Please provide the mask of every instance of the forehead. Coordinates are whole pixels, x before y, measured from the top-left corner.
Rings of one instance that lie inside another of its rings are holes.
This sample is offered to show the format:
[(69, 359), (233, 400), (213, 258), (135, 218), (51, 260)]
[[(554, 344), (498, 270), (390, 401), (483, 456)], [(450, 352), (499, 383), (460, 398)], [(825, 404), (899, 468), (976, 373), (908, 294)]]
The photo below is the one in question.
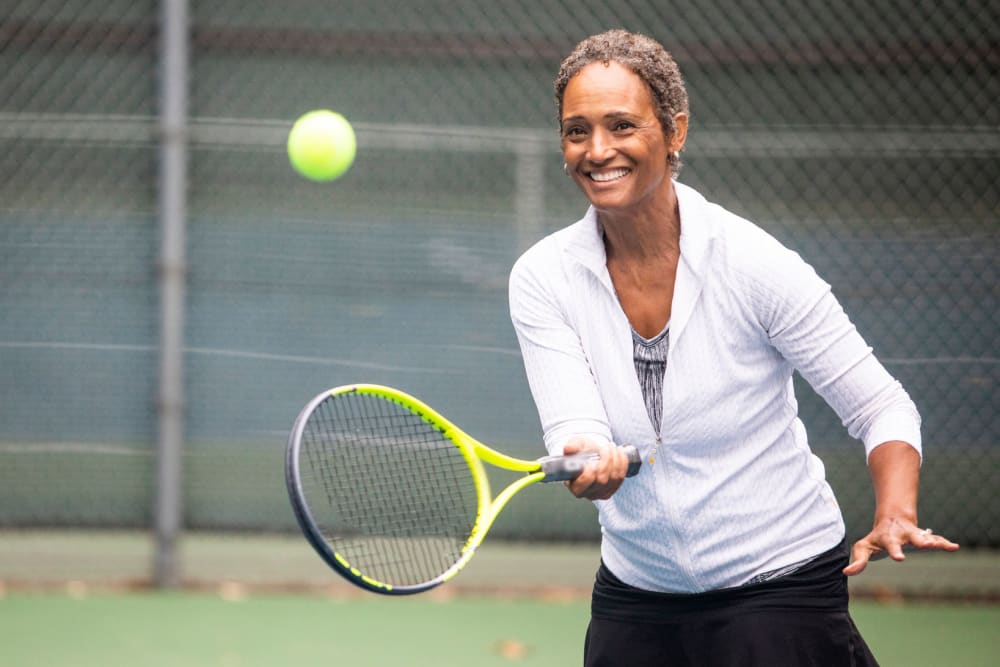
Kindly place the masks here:
[(648, 86), (642, 78), (626, 66), (614, 61), (606, 63), (596, 62), (586, 65), (569, 80), (563, 95), (563, 117), (584, 116), (600, 113), (613, 107), (621, 110), (636, 113), (653, 113), (653, 98)]

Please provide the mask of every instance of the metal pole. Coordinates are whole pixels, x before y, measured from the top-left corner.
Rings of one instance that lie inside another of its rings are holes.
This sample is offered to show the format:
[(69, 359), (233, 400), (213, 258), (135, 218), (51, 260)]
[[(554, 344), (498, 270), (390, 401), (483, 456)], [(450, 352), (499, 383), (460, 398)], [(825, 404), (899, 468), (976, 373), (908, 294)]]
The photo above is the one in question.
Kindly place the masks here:
[(540, 239), (544, 232), (545, 200), (545, 163), (543, 151), (544, 145), (529, 139), (524, 139), (516, 144), (515, 210), (518, 253), (523, 252)]
[(160, 321), (156, 491), (154, 577), (155, 584), (161, 588), (172, 588), (179, 584), (178, 542), (182, 520), (182, 455), (184, 444), (184, 387), (183, 364), (186, 265), (185, 250), (187, 157), (188, 27), (187, 0), (163, 0), (161, 4), (159, 57), (160, 79), (159, 142), (160, 149), (159, 196), (160, 251), (159, 264)]

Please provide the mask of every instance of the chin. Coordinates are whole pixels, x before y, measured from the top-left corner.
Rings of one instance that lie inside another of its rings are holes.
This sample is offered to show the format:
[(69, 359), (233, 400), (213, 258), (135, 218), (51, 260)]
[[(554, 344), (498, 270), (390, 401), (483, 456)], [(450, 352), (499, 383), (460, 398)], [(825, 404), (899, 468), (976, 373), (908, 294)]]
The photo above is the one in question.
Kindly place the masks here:
[(620, 196), (610, 196), (603, 194), (587, 193), (587, 199), (592, 206), (597, 209), (610, 211), (630, 208), (634, 206), (635, 202)]

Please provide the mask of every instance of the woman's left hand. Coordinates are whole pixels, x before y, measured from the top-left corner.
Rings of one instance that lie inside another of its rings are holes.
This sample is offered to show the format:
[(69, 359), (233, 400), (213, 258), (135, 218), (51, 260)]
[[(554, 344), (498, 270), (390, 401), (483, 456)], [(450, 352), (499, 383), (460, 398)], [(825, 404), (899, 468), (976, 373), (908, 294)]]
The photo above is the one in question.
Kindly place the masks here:
[(875, 526), (869, 534), (854, 544), (850, 564), (842, 571), (847, 576), (857, 575), (865, 569), (869, 561), (881, 559), (887, 556), (896, 561), (905, 561), (905, 550), (915, 549), (923, 551), (932, 550), (955, 551), (959, 549), (959, 545), (940, 535), (935, 535), (931, 529), (922, 529), (910, 520), (892, 517), (888, 517), (877, 521)]

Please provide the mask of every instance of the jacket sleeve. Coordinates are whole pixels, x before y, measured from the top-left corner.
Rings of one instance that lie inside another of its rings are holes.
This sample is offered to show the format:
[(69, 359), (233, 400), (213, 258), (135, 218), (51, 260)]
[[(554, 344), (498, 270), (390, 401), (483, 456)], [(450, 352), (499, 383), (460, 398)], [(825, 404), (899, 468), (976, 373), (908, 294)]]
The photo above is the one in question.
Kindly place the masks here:
[(755, 262), (752, 277), (754, 307), (771, 343), (793, 366), (836, 412), (851, 436), (864, 442), (867, 456), (878, 445), (891, 440), (902, 440), (921, 452), (920, 416), (914, 403), (898, 381), (880, 363), (847, 315), (829, 287), (799, 255), (770, 238), (762, 250), (768, 261)]
[(511, 319), (519, 342), (528, 381), (540, 418), (546, 449), (552, 454), (561, 454), (567, 441), (578, 436), (591, 438), (603, 442), (611, 442), (611, 433), (606, 413), (579, 334), (571, 324), (571, 319), (559, 297), (560, 291), (566, 287), (557, 263), (549, 254), (539, 257), (546, 248), (537, 246), (517, 262), (511, 272), (509, 284), (509, 303)]

